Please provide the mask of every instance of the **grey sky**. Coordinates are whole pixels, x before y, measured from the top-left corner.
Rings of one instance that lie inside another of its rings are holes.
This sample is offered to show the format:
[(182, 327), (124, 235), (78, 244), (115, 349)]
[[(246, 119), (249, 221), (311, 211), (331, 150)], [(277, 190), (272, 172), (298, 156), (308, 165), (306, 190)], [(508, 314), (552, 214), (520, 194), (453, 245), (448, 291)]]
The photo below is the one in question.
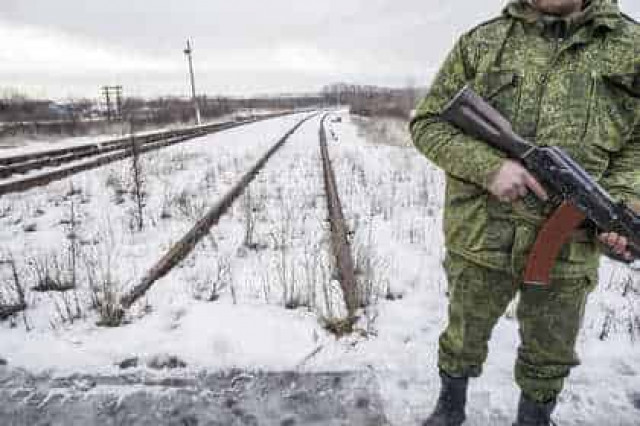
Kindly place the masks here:
[[(315, 2), (288, 0), (108, 0), (103, 2), (82, 0), (2, 0), (0, 7), (0, 88), (14, 87), (34, 95), (61, 98), (73, 96), (97, 97), (99, 85), (122, 83), (128, 94), (147, 96), (162, 94), (187, 95), (186, 67), (182, 48), (186, 37), (193, 37), (199, 93), (222, 94), (315, 91), (325, 84), (337, 81), (397, 86), (426, 83), (457, 36), (464, 30), (498, 13), (506, 2), (483, 0), (321, 0)], [(620, 0), (623, 12), (640, 19), (640, 3), (636, 0)]]

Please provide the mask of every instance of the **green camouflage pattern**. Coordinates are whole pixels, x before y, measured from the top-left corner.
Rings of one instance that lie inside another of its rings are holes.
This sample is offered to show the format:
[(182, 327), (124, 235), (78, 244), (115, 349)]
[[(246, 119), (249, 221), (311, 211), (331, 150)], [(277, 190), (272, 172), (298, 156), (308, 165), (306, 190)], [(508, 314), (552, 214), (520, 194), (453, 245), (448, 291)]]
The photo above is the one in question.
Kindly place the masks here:
[[(564, 380), (569, 374), (571, 368), (580, 364), (574, 348), (584, 313), (587, 296), (597, 281), (595, 276), (553, 280), (550, 289), (540, 289), (534, 286), (521, 289), (517, 312), (521, 341), (515, 366), (515, 379), (522, 391), (531, 399), (542, 402), (551, 401), (562, 389)], [(450, 375), (476, 377), (481, 374), (483, 364), (487, 356), (487, 345), (493, 328), (517, 292), (518, 285), (511, 274), (482, 267), (454, 254), (449, 254), (445, 262), (445, 269), (448, 277), (449, 309), (449, 322), (439, 341), (439, 368)]]
[[(469, 84), (512, 122), (515, 131), (539, 146), (559, 146), (587, 170), (615, 198), (632, 202), (640, 199), (640, 44), (640, 26), (620, 13), (616, 2), (609, 0), (592, 0), (583, 12), (569, 19), (554, 18), (541, 15), (525, 0), (509, 3), (501, 16), (466, 33), (460, 38), (442, 66), (427, 95), (420, 103), (410, 127), (415, 146), (429, 159), (444, 170), (447, 176), (444, 227), (448, 250), (486, 267), (520, 276), (528, 253), (544, 219), (551, 209), (530, 195), (515, 203), (502, 203), (487, 192), (488, 177), (500, 167), (504, 156), (495, 149), (462, 133), (438, 117), (444, 106), (465, 84)], [(552, 278), (575, 278), (589, 276), (597, 269), (599, 252), (593, 235), (586, 239), (566, 244), (552, 272)]]

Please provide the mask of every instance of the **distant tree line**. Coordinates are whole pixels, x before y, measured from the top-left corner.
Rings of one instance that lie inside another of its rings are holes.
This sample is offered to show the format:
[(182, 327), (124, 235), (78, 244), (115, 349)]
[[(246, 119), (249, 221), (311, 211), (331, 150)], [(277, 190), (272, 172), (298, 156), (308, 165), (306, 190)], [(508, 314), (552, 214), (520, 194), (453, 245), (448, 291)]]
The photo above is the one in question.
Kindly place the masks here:
[[(35, 134), (78, 135), (111, 131), (120, 124), (125, 124), (135, 120), (136, 128), (140, 129), (178, 123), (189, 123), (194, 121), (194, 106), (192, 100), (178, 97), (161, 97), (149, 99), (126, 97), (122, 100), (121, 111), (113, 111), (109, 114), (100, 103), (87, 99), (79, 99), (62, 103), (44, 99), (35, 99), (13, 92), (9, 94), (5, 93), (0, 96), (0, 137), (18, 134)], [(316, 94), (303, 95), (247, 97), (243, 98), (200, 96), (198, 100), (201, 116), (205, 121), (236, 113), (248, 116), (259, 110), (288, 110), (321, 106), (324, 101), (322, 95)], [(114, 118), (109, 123), (108, 116)]]
[[(80, 99), (63, 102), (56, 102), (46, 99), (33, 99), (17, 92), (4, 91), (0, 96), (0, 137), (18, 134), (39, 134), (80, 135), (107, 131), (115, 125), (135, 121), (138, 129), (162, 126), (175, 123), (189, 123), (194, 121), (194, 109), (192, 100), (178, 97), (159, 97), (150, 99), (127, 97), (122, 100), (121, 111), (117, 111), (115, 122), (107, 123), (107, 113), (103, 105), (90, 99)], [(320, 93), (247, 97), (199, 96), (198, 103), (202, 117), (205, 121), (232, 114), (249, 115), (258, 110), (287, 110), (316, 107), (329, 107), (339, 105), (348, 105), (353, 113), (366, 116), (388, 116), (408, 118), (421, 94), (421, 90), (413, 87), (395, 88), (338, 83), (324, 87)]]
[(350, 84), (339, 83), (330, 85), (324, 87), (322, 92), (326, 100), (350, 106), (351, 113), (366, 116), (384, 116), (408, 119), (415, 108), (416, 104), (420, 98), (426, 92), (424, 88), (411, 87), (399, 88), (393, 88), (365, 85), (356, 85)]

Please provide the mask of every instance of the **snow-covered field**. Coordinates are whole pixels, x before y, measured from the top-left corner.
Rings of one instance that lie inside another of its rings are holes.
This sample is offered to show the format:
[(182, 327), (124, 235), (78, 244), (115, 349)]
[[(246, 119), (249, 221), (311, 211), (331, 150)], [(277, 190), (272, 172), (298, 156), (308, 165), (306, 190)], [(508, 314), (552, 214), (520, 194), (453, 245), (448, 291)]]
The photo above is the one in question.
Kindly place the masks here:
[[(127, 122), (115, 122), (109, 125), (105, 124), (105, 128), (103, 132), (94, 135), (78, 136), (68, 136), (58, 137), (54, 135), (43, 135), (13, 136), (0, 138), (0, 156), (5, 157), (43, 151), (52, 150), (82, 145), (103, 143), (115, 139), (130, 136), (131, 124)], [(151, 130), (136, 131), (136, 135), (143, 135), (166, 131), (193, 127), (193, 124), (177, 123), (156, 127)], [(232, 121), (236, 118), (249, 118), (246, 116), (230, 114), (211, 120), (207, 120), (207, 124), (212, 124)], [(256, 114), (267, 114), (273, 111), (256, 111)]]
[[(337, 339), (322, 326), (344, 314), (338, 283), (334, 280), (318, 138), (319, 116), (306, 122), (270, 161), (231, 210), (178, 268), (159, 281), (128, 315), (129, 323), (117, 328), (98, 327), (96, 301), (103, 303), (135, 284), (160, 256), (301, 116), (283, 117), (220, 133), (144, 155), (141, 162), (144, 179), (143, 230), (137, 230), (139, 216), (132, 192), (131, 161), (122, 161), (45, 187), (0, 198), (0, 256), (15, 261), (28, 306), (26, 313), (0, 325), (0, 354), (11, 366), (65, 373), (77, 372), (119, 374), (115, 364), (135, 355), (147, 360), (169, 353), (187, 362), (187, 370), (240, 368), (285, 371), (369, 371), (377, 378), (386, 415), (394, 425), (415, 425), (428, 414), (437, 396), (437, 338), (446, 320), (446, 280), (440, 265), (444, 254), (441, 220), (444, 176), (406, 143), (407, 135), (397, 127), (376, 140), (375, 126), (356, 124), (346, 112), (329, 115), (327, 127), (329, 149), (348, 223), (364, 307), (355, 334)], [(635, 425), (640, 417), (640, 359), (635, 342), (640, 335), (640, 278), (622, 266), (604, 262), (600, 287), (592, 294), (578, 348), (584, 362), (569, 379), (555, 418), (563, 425)], [(484, 376), (471, 383), (468, 414), (470, 425), (508, 424), (514, 418), (518, 392), (511, 375), (518, 341), (516, 320), (504, 317), (495, 330)], [(0, 302), (16, 301), (11, 265), (0, 264)], [(52, 283), (77, 285), (69, 291), (40, 293), (30, 288)]]
[[(378, 141), (363, 140), (363, 135), (371, 136), (370, 126), (364, 126), (361, 137), (348, 120), (332, 125), (337, 140), (331, 146), (346, 215), (354, 220), (356, 254), (359, 246), (373, 247), (374, 274), (383, 296), (388, 288), (402, 295), (401, 299), (393, 301), (381, 298), (375, 308), (374, 337), (361, 341), (351, 350), (332, 352), (326, 361), (320, 356), (316, 363), (369, 366), (377, 372), (388, 416), (394, 424), (411, 425), (428, 415), (436, 400), (439, 382), (436, 369), (437, 339), (446, 321), (446, 283), (440, 264), (443, 254), (443, 237), (440, 230), (443, 176), (411, 148), (404, 148), (406, 137), (391, 138), (397, 146), (383, 146), (390, 139), (386, 131)], [(562, 425), (634, 425), (640, 422), (640, 359), (636, 342), (640, 336), (640, 274), (605, 259), (600, 271), (601, 282), (590, 298), (578, 349), (584, 364), (575, 369), (569, 379), (554, 418)], [(514, 417), (519, 392), (513, 380), (512, 368), (518, 343), (516, 319), (504, 317), (494, 331), (485, 373), (471, 384), (467, 425), (510, 424)]]

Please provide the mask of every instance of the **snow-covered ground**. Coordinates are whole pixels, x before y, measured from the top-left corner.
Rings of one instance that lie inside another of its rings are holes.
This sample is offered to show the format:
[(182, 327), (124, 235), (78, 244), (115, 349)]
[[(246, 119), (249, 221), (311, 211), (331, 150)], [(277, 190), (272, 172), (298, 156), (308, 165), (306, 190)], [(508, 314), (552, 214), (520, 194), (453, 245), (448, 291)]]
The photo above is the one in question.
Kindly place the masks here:
[[(0, 139), (0, 157), (6, 157), (44, 151), (62, 149), (62, 148), (93, 144), (100, 144), (115, 139), (130, 136), (131, 126), (127, 121), (106, 126), (106, 131), (100, 134), (81, 136), (73, 136), (57, 137), (53, 135), (31, 136), (17, 136), (7, 137)], [(136, 135), (144, 135), (167, 131), (194, 127), (193, 124), (175, 123), (150, 130), (136, 131)], [(212, 120), (208, 120), (205, 124), (212, 124), (233, 121), (236, 117), (236, 115), (230, 114)], [(267, 114), (266, 110), (258, 113), (261, 114)], [(237, 118), (244, 118), (240, 114)]]
[[(371, 135), (369, 126), (360, 126), (364, 130), (360, 136), (345, 116), (342, 123), (331, 123), (337, 140), (330, 146), (346, 213), (354, 222), (356, 247), (373, 240), (374, 274), (383, 293), (387, 287), (403, 295), (401, 299), (392, 301), (381, 298), (375, 308), (374, 336), (360, 341), (346, 352), (335, 348), (317, 356), (316, 365), (369, 366), (377, 372), (386, 405), (386, 414), (394, 424), (411, 425), (428, 415), (436, 400), (439, 382), (436, 369), (437, 339), (445, 324), (447, 300), (445, 296), (446, 283), (441, 266), (443, 239), (441, 232), (442, 175), (412, 149), (401, 147), (407, 137), (395, 138), (397, 146), (384, 146), (386, 135), (375, 141), (363, 140), (363, 135)], [(635, 425), (640, 423), (640, 359), (636, 342), (640, 334), (640, 274), (605, 259), (600, 271), (601, 283), (591, 296), (578, 346), (583, 364), (571, 373), (554, 418), (562, 425)], [(493, 333), (488, 361), (483, 376), (471, 382), (467, 425), (507, 424), (514, 418), (519, 392), (513, 380), (512, 370), (518, 345), (517, 322), (504, 316)]]
[[(128, 136), (130, 130), (128, 125), (121, 125), (121, 131), (113, 131), (96, 135), (78, 136), (58, 137), (42, 136), (10, 137), (0, 141), (0, 157), (7, 157), (44, 151), (55, 150), (69, 147), (93, 144), (100, 144), (111, 140)], [(136, 132), (137, 135), (176, 129), (186, 127), (182, 125), (174, 125), (148, 131), (140, 132)]]
[[(238, 128), (145, 155), (142, 161), (145, 179), (144, 230), (135, 230), (137, 214), (131, 192), (130, 162), (122, 161), (50, 186), (0, 198), (0, 254), (14, 259), (27, 294), (28, 312), (0, 325), (0, 355), (12, 366), (41, 371), (119, 374), (115, 364), (135, 355), (148, 360), (159, 354), (173, 354), (186, 362), (189, 371), (235, 368), (283, 371), (366, 371), (376, 376), (387, 416), (394, 425), (414, 425), (427, 415), (436, 400), (439, 383), (436, 370), (437, 338), (446, 321), (446, 280), (440, 265), (444, 254), (441, 226), (443, 175), (406, 143), (406, 135), (397, 129), (378, 140), (372, 127), (354, 123), (346, 112), (340, 112), (341, 121), (327, 120), (328, 144), (351, 237), (362, 294), (366, 302), (355, 334), (338, 340), (321, 326), (344, 313), (338, 284), (333, 278), (318, 139), (319, 116), (306, 122), (273, 158), (227, 215), (178, 268), (159, 280), (131, 312), (128, 324), (114, 329), (95, 326), (98, 315), (91, 307), (92, 295), (104, 297), (104, 284), (117, 293), (135, 284), (142, 274), (301, 116), (286, 117)], [(640, 358), (637, 353), (640, 277), (621, 266), (604, 262), (601, 284), (590, 299), (578, 349), (584, 363), (571, 374), (555, 417), (563, 425), (636, 425), (640, 416)], [(511, 376), (518, 341), (516, 321), (505, 316), (495, 330), (484, 375), (471, 383), (468, 425), (511, 424), (519, 394)], [(39, 293), (31, 290), (48, 266), (66, 282), (75, 277), (79, 289), (61, 293)], [(0, 264), (0, 298), (15, 300), (11, 267)], [(87, 283), (92, 279), (99, 284), (93, 292)]]
[[(86, 284), (99, 291), (90, 291), (87, 285), (80, 285), (78, 291), (48, 294), (27, 292), (28, 304), (36, 309), (28, 316), (29, 324), (37, 329), (73, 322), (78, 313), (86, 315), (85, 302), (97, 294), (104, 298), (103, 286), (119, 293), (132, 286), (186, 230), (238, 180), (268, 148), (303, 116), (297, 115), (249, 125), (194, 140), (142, 156), (140, 166), (143, 179), (144, 206), (142, 212), (143, 229), (137, 230), (139, 215), (133, 189), (132, 162), (125, 160), (23, 193), (3, 196), (0, 200), (0, 252), (4, 258), (15, 258), (22, 284), (29, 289), (49, 280), (63, 286), (76, 282)], [(5, 282), (11, 281), (11, 268), (3, 267), (0, 271)], [(5, 286), (0, 297), (10, 298)], [(80, 300), (77, 310), (76, 294)]]

